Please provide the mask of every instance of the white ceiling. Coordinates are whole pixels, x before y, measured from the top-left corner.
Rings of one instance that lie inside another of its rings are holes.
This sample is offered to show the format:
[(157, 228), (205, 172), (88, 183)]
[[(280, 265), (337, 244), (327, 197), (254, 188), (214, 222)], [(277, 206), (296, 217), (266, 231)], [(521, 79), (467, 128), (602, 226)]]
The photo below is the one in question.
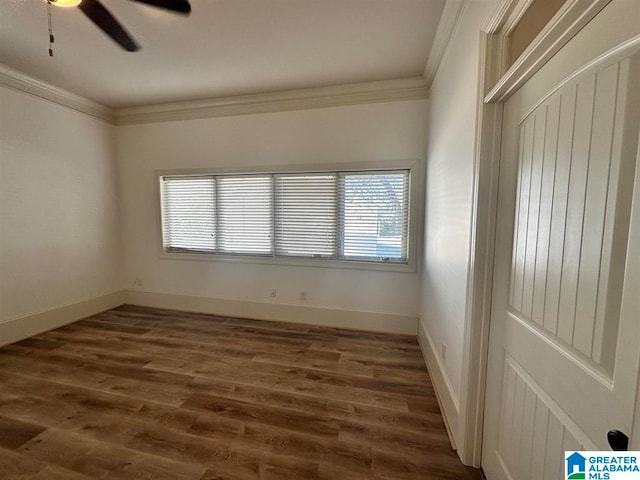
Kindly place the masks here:
[(0, 63), (110, 107), (120, 107), (182, 101), (359, 82), (421, 76), (424, 70), (443, 8), (445, 0), (191, 0), (193, 10), (190, 17), (184, 17), (126, 0), (101, 0), (143, 47), (138, 53), (125, 52), (102, 33), (77, 9), (52, 8), (55, 39), (53, 59), (48, 57), (47, 9), (45, 0), (0, 0)]

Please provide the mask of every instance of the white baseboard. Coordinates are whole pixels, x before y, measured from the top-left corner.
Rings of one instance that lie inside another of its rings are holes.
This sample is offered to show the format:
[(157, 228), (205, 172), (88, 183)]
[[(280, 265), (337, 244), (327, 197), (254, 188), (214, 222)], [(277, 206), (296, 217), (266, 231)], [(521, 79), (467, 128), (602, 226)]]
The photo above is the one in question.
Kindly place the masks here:
[(124, 304), (124, 291), (120, 290), (115, 292), (91, 299), (46, 310), (20, 317), (7, 320), (0, 323), (0, 346), (7, 345), (68, 324)]
[(430, 375), (446, 427), (453, 449), (457, 451), (457, 437), (459, 430), (459, 421), (460, 411), (459, 402), (451, 383), (438, 354), (432, 338), (421, 322), (418, 323), (418, 341), (428, 370)]
[(340, 309), (314, 306), (283, 304), (225, 299), (134, 290), (127, 290), (125, 294), (126, 303), (135, 305), (211, 314), (234, 317), (287, 322), (388, 333), (416, 335), (418, 321), (416, 316)]

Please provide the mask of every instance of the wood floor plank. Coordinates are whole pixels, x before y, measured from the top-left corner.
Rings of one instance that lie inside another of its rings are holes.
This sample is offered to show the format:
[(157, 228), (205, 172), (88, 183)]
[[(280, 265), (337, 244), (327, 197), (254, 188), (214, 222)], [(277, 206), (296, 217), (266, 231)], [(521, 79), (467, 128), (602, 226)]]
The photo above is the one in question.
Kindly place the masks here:
[(240, 369), (234, 366), (228, 366), (220, 364), (212, 365), (196, 365), (170, 359), (161, 359), (151, 363), (146, 367), (190, 375), (195, 378), (214, 379), (219, 379), (293, 393), (302, 393), (321, 397), (360, 403), (367, 405), (384, 407), (406, 412), (409, 410), (407, 400), (401, 395), (379, 391), (375, 392), (365, 389), (350, 386), (329, 384), (306, 377), (306, 373), (300, 369), (252, 364), (251, 368)]
[(371, 468), (371, 450), (369, 446), (348, 440), (343, 440), (298, 433), (288, 430), (266, 426), (262, 424), (249, 422), (246, 426), (243, 437), (249, 441), (264, 445), (270, 452), (295, 457), (301, 460), (307, 459), (320, 463), (325, 462), (339, 465), (346, 469), (353, 471), (368, 472)]
[(187, 387), (194, 391), (247, 402), (302, 411), (324, 417), (338, 420), (355, 422), (366, 425), (378, 425), (391, 431), (396, 429), (423, 432), (433, 430), (444, 432), (443, 423), (436, 400), (433, 399), (428, 412), (416, 414), (385, 408), (360, 404), (353, 401), (336, 400), (332, 398), (277, 390), (238, 383), (202, 378), (197, 378)]
[(58, 466), (37, 461), (35, 458), (24, 455), (19, 452), (6, 450), (0, 447), (0, 476), (4, 480), (91, 480), (91, 478)]
[(149, 428), (138, 433), (126, 444), (128, 448), (188, 464), (201, 465), (224, 471), (229, 475), (233, 474), (240, 477), (253, 477), (258, 478), (260, 463), (260, 459), (258, 455), (241, 446), (232, 444), (227, 440), (205, 438), (181, 433), (167, 429)]
[(275, 353), (261, 354), (256, 355), (251, 359), (256, 362), (260, 362), (277, 365), (296, 366), (305, 368), (311, 370), (317, 370), (322, 372), (337, 373), (343, 373), (347, 375), (360, 376), (367, 378), (373, 378), (374, 374), (374, 369), (356, 362), (338, 360), (339, 354), (328, 352), (316, 352), (330, 355), (335, 358), (323, 359), (316, 356), (313, 351), (308, 351), (298, 354)]
[(346, 421), (341, 423), (339, 436), (340, 440), (369, 446), (373, 448), (383, 448), (389, 452), (399, 451), (404, 452), (410, 450), (417, 452), (418, 456), (431, 453), (452, 453), (446, 437), (439, 428), (436, 432), (423, 430), (419, 432), (395, 429), (376, 425), (364, 425), (360, 423)]
[(53, 426), (61, 422), (67, 417), (80, 411), (78, 407), (54, 400), (28, 396), (18, 396), (13, 399), (0, 404), (0, 415), (33, 424), (43, 426)]
[(182, 408), (199, 410), (214, 415), (242, 421), (255, 421), (279, 427), (333, 438), (337, 438), (339, 430), (339, 423), (330, 419), (305, 413), (295, 410), (291, 410), (267, 406), (224, 398), (210, 395), (194, 394), (183, 404)]
[(18, 480), (23, 480), (30, 479), (46, 466), (45, 465), (33, 459), (16, 452), (5, 449), (0, 447), (0, 471), (3, 479)]
[(317, 480), (320, 465), (309, 461), (302, 461), (295, 459), (289, 459), (285, 462), (279, 461), (271, 458), (261, 464), (260, 477), (261, 480), (287, 480), (291, 479), (308, 480)]
[(478, 472), (457, 464), (457, 458), (451, 453), (431, 452), (417, 457), (410, 449), (404, 453), (383, 451), (379, 449), (372, 449), (372, 472), (385, 479), (402, 480), (423, 480), (427, 478), (441, 480), (465, 480), (469, 478), (477, 478)]
[(0, 416), (0, 447), (11, 449), (15, 449), (19, 447), (44, 431), (46, 427), (41, 426), (28, 423), (14, 419)]
[(415, 337), (216, 316), (132, 306), (123, 306), (0, 349), (0, 477), (15, 480), (157, 479), (162, 480), (412, 480), (480, 480), (478, 471), (463, 467), (451, 449), (435, 395)]
[(21, 453), (45, 463), (51, 464), (93, 478), (119, 478), (124, 480), (144, 478), (150, 478), (166, 480), (192, 480), (199, 479), (204, 472), (204, 468), (195, 464), (178, 462), (162, 456), (152, 455), (126, 448), (116, 443), (105, 443), (80, 435), (55, 428), (51, 428), (18, 449)]

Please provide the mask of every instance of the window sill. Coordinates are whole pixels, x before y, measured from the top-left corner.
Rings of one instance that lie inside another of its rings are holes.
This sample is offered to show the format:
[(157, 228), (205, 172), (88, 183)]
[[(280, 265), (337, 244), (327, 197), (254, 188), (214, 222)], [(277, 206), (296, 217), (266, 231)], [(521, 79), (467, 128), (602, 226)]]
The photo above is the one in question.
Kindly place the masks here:
[(197, 253), (169, 253), (161, 250), (159, 257), (166, 260), (199, 261), (239, 263), (268, 265), (342, 269), (348, 269), (391, 272), (406, 273), (416, 273), (416, 268), (415, 261), (409, 261), (408, 263), (378, 262), (350, 260), (337, 260), (291, 257), (282, 257), (243, 255), (233, 255)]

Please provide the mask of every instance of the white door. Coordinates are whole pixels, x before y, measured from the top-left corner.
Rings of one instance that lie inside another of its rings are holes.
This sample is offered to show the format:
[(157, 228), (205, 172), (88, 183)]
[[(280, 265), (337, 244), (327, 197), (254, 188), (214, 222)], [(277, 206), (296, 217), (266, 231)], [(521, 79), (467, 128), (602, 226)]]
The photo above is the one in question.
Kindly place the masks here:
[(504, 104), (496, 259), (490, 340), (482, 466), (488, 480), (557, 480), (563, 478), (564, 450), (608, 450), (606, 431), (616, 428), (631, 436), (636, 398), (640, 344), (640, 176), (637, 159), (640, 125), (640, 1), (613, 1)]

